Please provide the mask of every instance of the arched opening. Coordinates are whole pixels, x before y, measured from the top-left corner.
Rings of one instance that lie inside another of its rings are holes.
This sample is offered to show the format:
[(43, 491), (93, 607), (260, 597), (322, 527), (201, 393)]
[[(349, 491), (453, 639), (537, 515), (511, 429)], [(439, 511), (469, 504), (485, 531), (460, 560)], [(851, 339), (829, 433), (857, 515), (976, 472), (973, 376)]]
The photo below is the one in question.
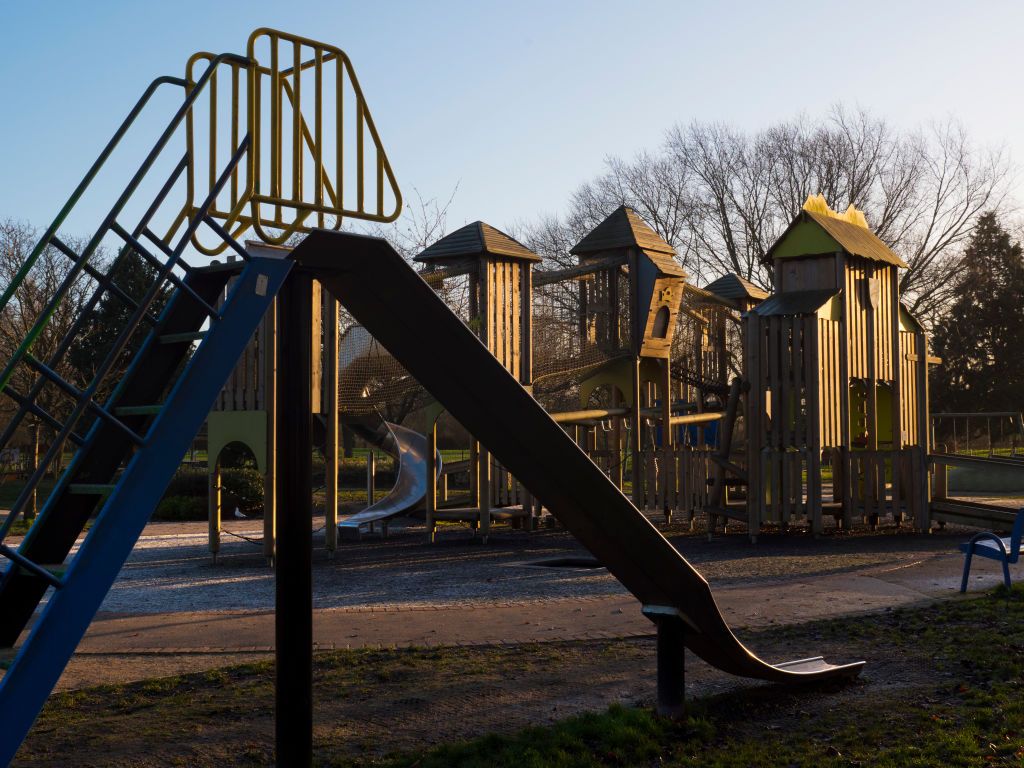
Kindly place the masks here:
[(663, 339), (667, 338), (667, 332), (669, 327), (670, 315), (671, 314), (668, 306), (662, 306), (658, 311), (655, 317), (652, 329), (652, 338)]
[(221, 505), (227, 516), (261, 517), (264, 510), (264, 476), (259, 467), (255, 452), (246, 443), (236, 440), (225, 445), (217, 458), (220, 477)]

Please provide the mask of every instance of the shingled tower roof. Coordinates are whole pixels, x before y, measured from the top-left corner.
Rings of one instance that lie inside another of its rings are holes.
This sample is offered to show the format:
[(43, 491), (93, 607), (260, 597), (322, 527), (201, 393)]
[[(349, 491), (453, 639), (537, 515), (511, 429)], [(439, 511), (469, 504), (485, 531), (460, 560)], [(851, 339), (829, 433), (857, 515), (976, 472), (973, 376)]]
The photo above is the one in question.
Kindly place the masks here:
[(769, 293), (736, 274), (730, 273), (719, 278), (706, 286), (704, 290), (726, 299), (759, 301), (768, 297)]
[(502, 256), (532, 262), (541, 262), (541, 257), (505, 233), (481, 221), (476, 221), (451, 233), (432, 244), (414, 258), (414, 261), (427, 263), (445, 261), (461, 257), (488, 255)]
[(675, 250), (647, 225), (633, 209), (626, 206), (620, 206), (570, 250), (573, 255), (582, 255), (619, 248), (638, 247), (644, 250), (675, 255)]
[(909, 266), (869, 229), (863, 213), (851, 205), (844, 214), (833, 211), (820, 194), (809, 196), (803, 207), (780, 238), (769, 249), (766, 255), (769, 259), (799, 258), (805, 256), (821, 255), (842, 250), (851, 255), (904, 268)]
[(581, 240), (570, 252), (575, 255), (581, 256), (616, 249), (636, 247), (643, 251), (663, 274), (685, 277), (685, 272), (674, 259), (675, 249), (660, 237), (632, 208), (623, 205), (618, 208)]

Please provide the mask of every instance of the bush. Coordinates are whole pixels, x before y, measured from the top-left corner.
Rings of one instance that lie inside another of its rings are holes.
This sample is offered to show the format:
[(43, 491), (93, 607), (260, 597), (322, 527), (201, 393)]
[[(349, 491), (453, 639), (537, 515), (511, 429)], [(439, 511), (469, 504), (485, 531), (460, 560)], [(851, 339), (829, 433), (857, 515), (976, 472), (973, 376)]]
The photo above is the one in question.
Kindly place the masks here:
[(245, 515), (262, 514), (264, 499), (264, 482), (263, 475), (255, 468), (245, 467), (243, 468), (226, 468), (221, 470), (222, 500), (222, 509), (230, 513), (237, 507)]
[[(207, 518), (209, 485), (208, 475), (201, 471), (179, 471), (169, 485), (164, 497), (154, 514), (154, 519), (173, 520), (201, 520)], [(221, 470), (222, 509), (226, 515), (231, 515), (236, 507), (245, 515), (262, 514), (264, 484), (262, 475), (255, 467), (228, 467)]]
[(165, 493), (165, 498), (172, 497), (183, 497), (206, 498), (208, 494), (208, 476), (206, 472), (190, 469), (185, 471), (179, 470), (172, 479)]
[(206, 520), (208, 513), (208, 505), (205, 497), (183, 496), (166, 496), (159, 504), (153, 515), (153, 519), (179, 521), (190, 520)]

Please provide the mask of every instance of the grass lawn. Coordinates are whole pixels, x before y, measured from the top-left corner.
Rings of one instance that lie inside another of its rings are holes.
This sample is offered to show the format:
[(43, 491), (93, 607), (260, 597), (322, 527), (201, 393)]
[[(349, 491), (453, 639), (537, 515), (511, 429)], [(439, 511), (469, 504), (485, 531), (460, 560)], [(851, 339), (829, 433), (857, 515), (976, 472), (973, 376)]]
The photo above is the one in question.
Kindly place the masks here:
[[(582, 690), (604, 672), (642, 663), (648, 675), (654, 654), (651, 640), (598, 641), (513, 647), (342, 651), (318, 655), (316, 665), (317, 722), (314, 735), (318, 766), (436, 768), (455, 766), (561, 767), (650, 766), (976, 766), (1024, 765), (1024, 590), (1018, 588), (916, 609), (744, 633), (744, 640), (775, 658), (800, 650), (820, 650), (837, 659), (866, 658), (865, 677), (851, 684), (819, 685), (807, 690), (751, 685), (692, 700), (689, 719), (681, 724), (658, 718), (647, 707), (621, 705), (523, 730), (509, 727), (500, 710), (518, 713), (501, 697), (518, 690), (527, 706), (538, 706), (535, 722), (545, 723), (562, 690)], [(268, 662), (190, 675), (53, 695), (20, 755), (16, 765), (249, 766), (272, 765), (272, 665)], [(490, 689), (494, 707), (470, 702), (468, 714), (453, 704), (453, 691)]]

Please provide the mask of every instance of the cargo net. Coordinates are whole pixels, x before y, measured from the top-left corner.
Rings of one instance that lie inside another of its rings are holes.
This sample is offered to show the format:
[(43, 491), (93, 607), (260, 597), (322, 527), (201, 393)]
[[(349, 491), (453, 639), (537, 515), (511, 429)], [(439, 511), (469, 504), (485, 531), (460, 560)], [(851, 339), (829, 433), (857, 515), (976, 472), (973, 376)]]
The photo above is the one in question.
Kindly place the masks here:
[(728, 308), (707, 302), (699, 293), (686, 290), (677, 317), (677, 324), (672, 343), (671, 368), (673, 378), (685, 387), (684, 397), (691, 401), (710, 395), (721, 397), (727, 392), (729, 380), (733, 374), (729, 356), (730, 349), (738, 348), (738, 328)]
[[(405, 417), (428, 404), (431, 398), (421, 385), (408, 372), (363, 326), (359, 324), (341, 307), (339, 313), (339, 406), (342, 413), (361, 414), (376, 412), (389, 421), (401, 423)], [(469, 275), (452, 274), (444, 270), (420, 271), (421, 276), (465, 323), (469, 324)]]
[[(536, 272), (533, 293), (533, 394), (549, 412), (579, 408), (580, 384), (611, 361), (629, 356), (629, 304), (628, 277), (622, 269), (613, 269), (545, 284), (539, 279), (544, 273)], [(610, 290), (610, 283), (615, 280), (617, 290)]]

